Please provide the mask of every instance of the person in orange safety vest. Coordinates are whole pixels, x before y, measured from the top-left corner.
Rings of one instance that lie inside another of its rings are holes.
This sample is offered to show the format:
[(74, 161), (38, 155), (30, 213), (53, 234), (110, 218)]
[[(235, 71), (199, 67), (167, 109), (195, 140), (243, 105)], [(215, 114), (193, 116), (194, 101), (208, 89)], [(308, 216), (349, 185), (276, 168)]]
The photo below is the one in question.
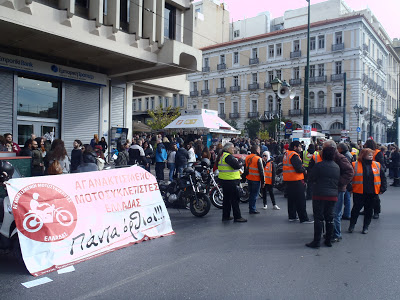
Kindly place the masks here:
[(276, 205), (275, 196), (274, 198), (273, 188), (275, 180), (276, 168), (269, 151), (264, 151), (262, 155), (262, 157), (264, 168), (265, 185), (263, 189), (262, 188), (263, 204), (263, 209), (266, 210), (267, 208), (267, 192), (269, 193), (273, 207), (274, 210), (280, 210), (279, 206)]
[(249, 214), (259, 214), (256, 208), (256, 200), (260, 190), (260, 188), (264, 188), (265, 183), (264, 176), (264, 172), (262, 160), (260, 156), (260, 145), (253, 145), (251, 148), (251, 154), (246, 157), (245, 161), (245, 165), (248, 170), (248, 174), (246, 178), (248, 182), (249, 196)]

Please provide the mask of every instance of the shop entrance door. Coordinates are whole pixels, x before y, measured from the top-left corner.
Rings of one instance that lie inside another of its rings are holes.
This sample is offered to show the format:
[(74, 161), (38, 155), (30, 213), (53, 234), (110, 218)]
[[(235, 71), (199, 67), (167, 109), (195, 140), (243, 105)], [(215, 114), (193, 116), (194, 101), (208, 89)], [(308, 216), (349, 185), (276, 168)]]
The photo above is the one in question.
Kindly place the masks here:
[(26, 141), (30, 138), (32, 133), (39, 137), (45, 136), (49, 140), (52, 136), (54, 140), (55, 139), (60, 138), (59, 127), (57, 122), (29, 121), (18, 121), (18, 145), (23, 146)]

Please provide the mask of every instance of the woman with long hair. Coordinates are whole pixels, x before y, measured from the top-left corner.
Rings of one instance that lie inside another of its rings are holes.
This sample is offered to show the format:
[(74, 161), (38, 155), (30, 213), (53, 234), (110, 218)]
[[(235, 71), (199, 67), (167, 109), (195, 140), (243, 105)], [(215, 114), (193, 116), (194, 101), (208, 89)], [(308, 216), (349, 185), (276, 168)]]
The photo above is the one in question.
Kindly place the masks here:
[(65, 142), (60, 139), (55, 139), (52, 144), (51, 147), (49, 154), (45, 156), (47, 157), (48, 165), (47, 170), (52, 169), (52, 164), (56, 162), (57, 160), (62, 169), (62, 174), (66, 174), (70, 172), (70, 160), (67, 154), (64, 143)]
[(353, 194), (353, 207), (351, 213), (350, 225), (348, 230), (349, 234), (353, 232), (361, 209), (364, 207), (364, 221), (362, 233), (367, 234), (371, 221), (374, 205), (377, 197), (385, 192), (387, 188), (387, 183), (383, 168), (379, 162), (373, 160), (375, 151), (369, 148), (364, 148), (360, 153), (357, 161), (352, 163), (355, 173), (352, 184)]

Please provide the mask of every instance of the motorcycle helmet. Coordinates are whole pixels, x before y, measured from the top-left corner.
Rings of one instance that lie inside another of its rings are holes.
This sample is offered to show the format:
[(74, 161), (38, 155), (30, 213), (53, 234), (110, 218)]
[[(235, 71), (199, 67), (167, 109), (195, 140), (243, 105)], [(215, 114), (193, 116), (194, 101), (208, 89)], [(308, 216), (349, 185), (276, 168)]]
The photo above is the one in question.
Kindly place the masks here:
[(188, 167), (184, 169), (183, 172), (187, 174), (191, 174), (194, 173), (194, 169), (190, 167)]
[(0, 160), (0, 183), (2, 183), (11, 179), (14, 173), (14, 168), (12, 164), (7, 161)]
[(204, 167), (210, 167), (211, 163), (209, 159), (207, 158), (202, 158), (201, 161), (201, 165)]

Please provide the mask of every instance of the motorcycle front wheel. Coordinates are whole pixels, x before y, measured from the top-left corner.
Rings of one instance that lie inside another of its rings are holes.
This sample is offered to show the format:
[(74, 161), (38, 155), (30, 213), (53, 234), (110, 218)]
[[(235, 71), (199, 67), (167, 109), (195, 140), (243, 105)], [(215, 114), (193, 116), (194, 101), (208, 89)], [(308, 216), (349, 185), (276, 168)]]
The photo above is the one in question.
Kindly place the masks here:
[(219, 187), (219, 191), (217, 187), (213, 187), (210, 192), (211, 203), (216, 207), (220, 209), (224, 208), (223, 207), (223, 192), (222, 187)]
[(247, 203), (248, 201), (249, 195), (248, 186), (244, 186), (240, 192), (240, 201), (243, 203)]
[(193, 215), (197, 217), (202, 217), (206, 215), (209, 211), (211, 207), (211, 202), (209, 198), (206, 194), (200, 193), (198, 193), (197, 196), (198, 201), (196, 201), (195, 197), (191, 198), (190, 201), (190, 210)]

